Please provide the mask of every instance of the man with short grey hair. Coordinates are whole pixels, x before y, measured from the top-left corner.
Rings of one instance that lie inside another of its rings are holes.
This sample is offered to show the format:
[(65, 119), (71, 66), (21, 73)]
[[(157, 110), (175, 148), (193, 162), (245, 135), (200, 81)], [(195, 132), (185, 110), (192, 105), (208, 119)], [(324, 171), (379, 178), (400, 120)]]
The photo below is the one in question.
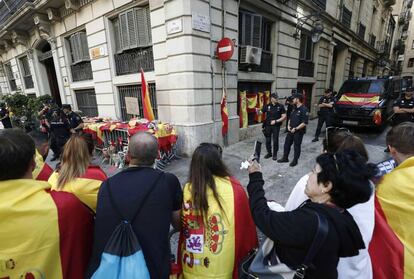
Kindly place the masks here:
[[(121, 220), (121, 213), (123, 218), (130, 220), (134, 231), (139, 240), (151, 278), (169, 278), (170, 268), (170, 245), (168, 237), (171, 223), (175, 228), (180, 228), (180, 211), (182, 203), (182, 189), (177, 176), (154, 169), (154, 164), (158, 154), (158, 142), (154, 136), (145, 132), (139, 132), (130, 138), (129, 147), (130, 167), (103, 182), (99, 192), (97, 205), (93, 253), (88, 273), (88, 279), (93, 274), (100, 264), (102, 254), (109, 238)], [(142, 207), (135, 219), (131, 220), (140, 206)], [(114, 204), (118, 211), (114, 210)]]

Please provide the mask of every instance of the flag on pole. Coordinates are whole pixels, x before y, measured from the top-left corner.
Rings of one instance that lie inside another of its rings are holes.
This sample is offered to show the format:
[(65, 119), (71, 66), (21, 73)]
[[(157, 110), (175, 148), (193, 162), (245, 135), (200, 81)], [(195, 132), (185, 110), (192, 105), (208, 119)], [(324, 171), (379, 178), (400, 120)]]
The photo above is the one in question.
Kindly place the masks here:
[(226, 92), (224, 88), (221, 102), (221, 108), (222, 126), (222, 132), (223, 138), (228, 132), (228, 113), (226, 97)]
[(150, 121), (152, 121), (155, 119), (154, 114), (152, 108), (149, 91), (147, 82), (146, 82), (143, 69), (141, 69), (141, 80), (142, 88), (141, 86), (142, 101), (143, 111), (144, 115), (143, 116)]

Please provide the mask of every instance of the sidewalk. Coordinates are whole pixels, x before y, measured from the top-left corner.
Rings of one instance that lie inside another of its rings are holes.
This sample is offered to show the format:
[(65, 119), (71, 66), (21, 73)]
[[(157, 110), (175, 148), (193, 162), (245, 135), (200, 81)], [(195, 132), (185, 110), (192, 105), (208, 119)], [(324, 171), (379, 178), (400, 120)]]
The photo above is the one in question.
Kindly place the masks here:
[[(231, 173), (245, 186), (248, 184), (248, 174), (246, 170), (240, 170), (240, 164), (252, 155), (255, 139), (259, 140), (263, 142), (261, 163), (265, 181), (265, 187), (267, 198), (278, 202), (284, 204), (296, 183), (302, 176), (310, 171), (315, 163), (315, 159), (320, 153), (322, 149), (322, 139), (324, 135), (324, 129), (321, 134), (320, 141), (313, 143), (311, 141), (314, 135), (318, 119), (310, 121), (302, 145), (302, 152), (297, 167), (290, 167), (288, 163), (278, 163), (270, 159), (262, 159), (266, 153), (265, 146), (265, 139), (261, 133), (254, 137), (224, 148), (223, 158)], [(380, 134), (374, 133), (365, 133), (363, 134), (356, 133), (363, 138), (370, 156), (370, 162), (376, 163), (384, 160), (388, 158), (388, 154), (383, 152), (384, 146), (384, 132)], [(191, 158), (183, 158), (174, 161), (166, 167), (165, 171), (175, 174), (184, 186), (188, 178), (188, 174)], [(121, 170), (114, 167), (115, 166), (101, 165), (101, 159), (95, 158), (94, 163), (100, 165), (110, 177)], [(283, 154), (283, 147), (286, 134), (281, 133), (279, 139), (279, 149), (278, 158), (281, 158)], [(50, 162), (51, 155), (49, 155), (47, 161), (54, 168), (57, 162)], [(293, 154), (293, 145), (289, 159), (292, 160)]]

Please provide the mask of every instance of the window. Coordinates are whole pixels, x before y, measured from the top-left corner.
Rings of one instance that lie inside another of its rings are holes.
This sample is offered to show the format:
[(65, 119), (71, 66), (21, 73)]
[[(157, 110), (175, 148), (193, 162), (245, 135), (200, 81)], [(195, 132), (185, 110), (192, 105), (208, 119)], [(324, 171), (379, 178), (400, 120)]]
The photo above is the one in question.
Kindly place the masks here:
[(98, 115), (98, 110), (97, 106), (96, 95), (94, 89), (87, 89), (85, 90), (76, 90), (75, 92), (78, 108), (82, 113), (82, 116), (93, 117), (99, 116)]
[(150, 15), (149, 7), (137, 8), (131, 9), (119, 14), (119, 16), (112, 20), (112, 25), (114, 34), (115, 56), (115, 64), (117, 76), (139, 72), (141, 68), (145, 71), (154, 71), (154, 63), (152, 45), (152, 41)]
[(314, 75), (313, 51), (313, 44), (311, 36), (310, 36), (303, 31), (301, 33), (300, 51), (299, 54), (299, 64), (298, 75), (300, 76), (313, 77)]
[(11, 92), (12, 91), (16, 91), (17, 89), (16, 81), (13, 73), (12, 68), (10, 63), (4, 65), (5, 69), (6, 76), (9, 82)]
[(414, 49), (414, 41), (413, 39), (412, 45), (412, 49)]
[(358, 37), (359, 37), (363, 40), (365, 39), (365, 35), (366, 29), (365, 24), (364, 26), (361, 22), (359, 25), (358, 32)]
[(322, 10), (326, 10), (326, 0), (312, 0), (312, 2), (322, 9)]
[(28, 89), (34, 88), (34, 86), (29, 64), (27, 56), (23, 56), (25, 57), (20, 58), (20, 62), (22, 73), (22, 74), (24, 81), (25, 88)]
[(412, 68), (414, 65), (414, 58), (410, 58), (408, 61), (408, 65), (407, 66), (408, 68)]
[(342, 22), (346, 28), (350, 29), (351, 25), (352, 15), (352, 11), (348, 10), (345, 6), (343, 6), (342, 11)]
[[(119, 97), (120, 101), (121, 115), (123, 121), (128, 121), (134, 115), (127, 114), (126, 108), (125, 97), (134, 97), (138, 99), (139, 108), (140, 116), (143, 117), (142, 97), (141, 90), (141, 85), (131, 85), (127, 86), (122, 86), (118, 87)], [(156, 119), (158, 118), (158, 114), (156, 94), (156, 88), (155, 83), (149, 83), (148, 86), (152, 108)]]
[(72, 79), (74, 82), (93, 79), (88, 46), (86, 32), (82, 31), (74, 34), (70, 36), (67, 40), (68, 40), (71, 58), (71, 65)]
[(250, 45), (256, 47), (262, 48), (262, 20), (263, 20), (262, 16), (247, 12), (240, 12), (239, 19), (240, 32), (240, 36), (239, 40), (241, 45)]

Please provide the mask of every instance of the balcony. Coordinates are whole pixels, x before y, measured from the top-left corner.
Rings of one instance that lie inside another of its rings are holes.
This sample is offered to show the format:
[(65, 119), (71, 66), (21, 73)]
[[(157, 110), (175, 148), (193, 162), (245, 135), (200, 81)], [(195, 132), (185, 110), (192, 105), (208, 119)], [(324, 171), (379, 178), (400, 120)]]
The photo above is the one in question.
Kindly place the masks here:
[(398, 55), (404, 54), (405, 52), (405, 44), (403, 40), (399, 39), (400, 40), (397, 40), (394, 46), (394, 51), (397, 52)]
[(386, 41), (380, 41), (376, 42), (376, 48), (379, 54), (385, 54), (389, 53), (390, 48), (390, 44), (388, 40), (384, 40)]
[(18, 10), (26, 3), (31, 3), (35, 1), (33, 0), (2, 0), (4, 1), (0, 1), (0, 25), (2, 24), (8, 19)]
[(305, 77), (314, 77), (314, 64), (312, 61), (300, 60), (299, 59), (299, 63), (298, 76)]
[[(273, 58), (273, 54), (272, 53), (268, 51), (262, 50), (261, 58), (261, 62), (260, 65), (246, 64), (239, 64), (239, 70), (242, 71), (262, 72), (263, 73), (272, 73)], [(239, 54), (240, 56), (240, 51)]]
[(154, 65), (153, 50), (151, 46), (147, 48), (138, 48), (126, 51), (120, 54), (115, 54), (115, 63), (116, 71), (117, 75), (125, 75), (139, 72), (141, 68), (145, 71), (154, 71)]
[(84, 61), (86, 62), (82, 62), (72, 65), (71, 66), (72, 78), (73, 82), (83, 81), (88, 80), (92, 80), (93, 78), (92, 72), (91, 65), (90, 61)]
[(317, 6), (323, 10), (326, 10), (326, 0), (312, 0), (313, 3), (317, 5)]
[(398, 22), (400, 25), (408, 23), (411, 19), (412, 18), (412, 14), (410, 10), (408, 10), (400, 13)]

